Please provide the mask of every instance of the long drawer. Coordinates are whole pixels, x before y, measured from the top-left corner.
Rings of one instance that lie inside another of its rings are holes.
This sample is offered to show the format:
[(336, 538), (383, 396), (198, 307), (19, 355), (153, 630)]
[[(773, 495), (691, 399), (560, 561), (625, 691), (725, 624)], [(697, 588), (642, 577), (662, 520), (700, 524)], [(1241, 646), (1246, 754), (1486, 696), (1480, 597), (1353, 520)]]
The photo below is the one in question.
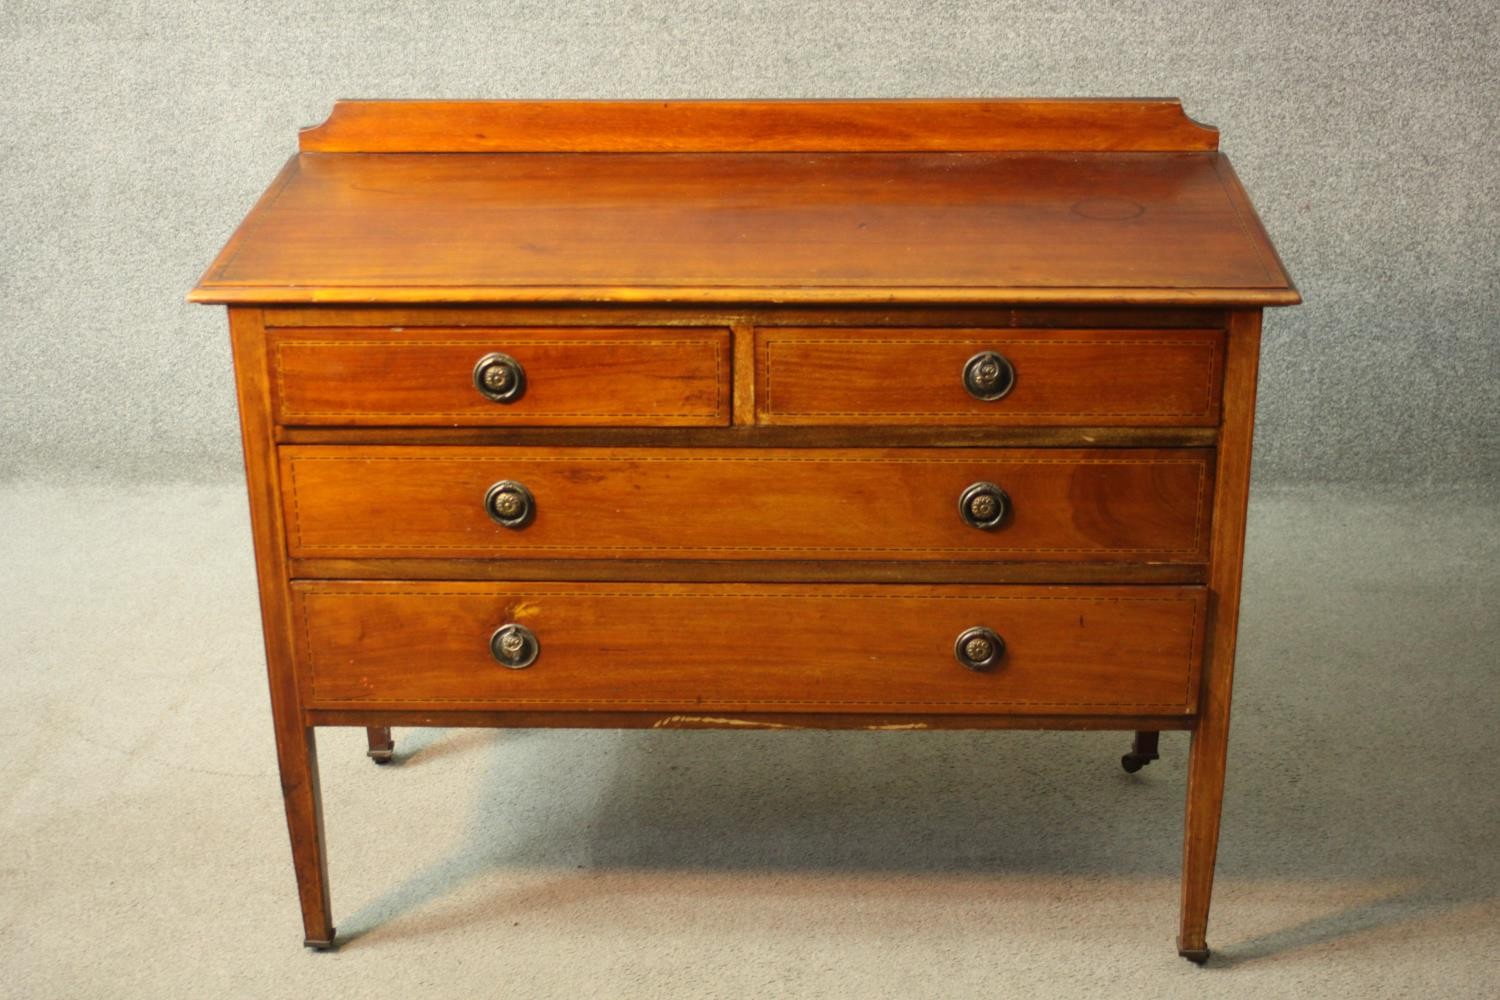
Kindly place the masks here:
[[(1202, 587), (923, 587), (876, 585), (497, 584), (328, 582), (293, 585), (299, 678), (308, 707), (545, 709), (980, 713), (1091, 714), (1191, 714), (1195, 709), (1206, 600)], [(506, 636), (516, 637), (517, 657), (507, 662)]]
[(289, 553), (296, 558), (798, 559), (1015, 560), (1202, 563), (1206, 559), (1213, 470), (1209, 450), (913, 449), (693, 449), (517, 447), (287, 446), (280, 452)]
[(279, 423), (291, 425), (386, 426), (717, 426), (729, 423), (731, 408), (731, 365), (728, 330), (720, 328), (435, 328), (409, 330), (357, 329), (285, 329), (276, 331), (270, 346), (274, 410)]
[(1001, 424), (1211, 426), (1219, 420), (1224, 334), (1213, 329), (1119, 330), (767, 327), (756, 331), (758, 421), (771, 424), (993, 425)]

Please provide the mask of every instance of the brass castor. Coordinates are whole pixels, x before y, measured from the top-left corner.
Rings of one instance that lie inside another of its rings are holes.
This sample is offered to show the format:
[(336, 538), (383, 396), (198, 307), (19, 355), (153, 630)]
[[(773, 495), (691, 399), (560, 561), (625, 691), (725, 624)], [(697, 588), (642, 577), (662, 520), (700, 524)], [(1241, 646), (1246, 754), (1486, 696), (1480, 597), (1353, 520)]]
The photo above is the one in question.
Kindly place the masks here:
[(1189, 961), (1201, 966), (1207, 962), (1211, 953), (1209, 947), (1205, 946), (1204, 947), (1187, 949), (1179, 947), (1179, 955)]
[(326, 952), (333, 951), (337, 949), (336, 939), (332, 936), (326, 940), (304, 938), (304, 945), (309, 949), (318, 952)]
[(389, 727), (367, 727), (368, 755), (378, 765), (384, 765), (392, 761), (394, 754), (394, 741)]
[(1136, 773), (1153, 760), (1159, 759), (1156, 755), (1145, 755), (1132, 752), (1121, 756), (1121, 766), (1128, 773)]

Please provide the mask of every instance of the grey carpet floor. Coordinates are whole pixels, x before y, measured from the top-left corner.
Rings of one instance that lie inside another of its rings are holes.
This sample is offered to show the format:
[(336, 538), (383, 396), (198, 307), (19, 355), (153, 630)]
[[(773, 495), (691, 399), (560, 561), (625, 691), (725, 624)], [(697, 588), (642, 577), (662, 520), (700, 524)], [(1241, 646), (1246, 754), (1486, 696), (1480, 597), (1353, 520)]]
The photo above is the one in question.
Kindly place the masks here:
[(1116, 997), (1496, 997), (1500, 986), (1500, 507), (1480, 495), (1374, 500), (1340, 493), (1258, 493), (1254, 503), (1228, 793), (1207, 968), (1189, 966), (1173, 950), (1186, 736), (1166, 735), (1162, 760), (1131, 777), (1118, 767), (1124, 734), (1004, 733), (921, 734), (398, 730), (398, 763), (372, 767), (357, 730), (327, 730), (320, 743), (334, 902), (343, 948), (328, 955), (303, 950), (275, 772), (243, 499), (236, 487), (78, 488), (15, 483), (0, 490), (0, 997)]

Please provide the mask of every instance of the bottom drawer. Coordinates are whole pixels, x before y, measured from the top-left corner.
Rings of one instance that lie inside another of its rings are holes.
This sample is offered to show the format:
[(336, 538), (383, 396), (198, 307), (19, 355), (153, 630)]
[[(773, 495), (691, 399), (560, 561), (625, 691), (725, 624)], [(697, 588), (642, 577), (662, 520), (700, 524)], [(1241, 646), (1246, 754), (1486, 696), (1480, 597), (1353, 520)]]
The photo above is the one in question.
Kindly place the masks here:
[[(299, 679), (309, 708), (349, 707), (550, 710), (994, 713), (1017, 714), (1190, 714), (1194, 711), (1206, 600), (1203, 587), (1031, 587), (997, 586), (380, 583), (319, 582), (294, 585)], [(975, 670), (960, 663), (960, 653), (983, 654), (987, 645), (956, 642), (974, 628), (989, 629), (1004, 645), (989, 640), (994, 662)], [(495, 634), (507, 623), (527, 629), (507, 651)], [(507, 668), (497, 656), (535, 657), (525, 669)]]

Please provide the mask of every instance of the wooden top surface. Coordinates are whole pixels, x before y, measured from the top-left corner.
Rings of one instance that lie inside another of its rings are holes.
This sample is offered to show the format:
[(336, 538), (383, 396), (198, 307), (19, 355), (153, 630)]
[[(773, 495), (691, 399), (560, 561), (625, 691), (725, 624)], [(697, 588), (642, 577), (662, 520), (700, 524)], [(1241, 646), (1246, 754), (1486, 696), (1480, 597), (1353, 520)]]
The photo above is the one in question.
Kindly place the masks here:
[(192, 301), (225, 303), (615, 301), (736, 302), (1041, 302), (1274, 305), (1300, 301), (1211, 131), (1187, 120), (1175, 102), (342, 102), (328, 122), (303, 134), (303, 152), (294, 156), (189, 297)]

